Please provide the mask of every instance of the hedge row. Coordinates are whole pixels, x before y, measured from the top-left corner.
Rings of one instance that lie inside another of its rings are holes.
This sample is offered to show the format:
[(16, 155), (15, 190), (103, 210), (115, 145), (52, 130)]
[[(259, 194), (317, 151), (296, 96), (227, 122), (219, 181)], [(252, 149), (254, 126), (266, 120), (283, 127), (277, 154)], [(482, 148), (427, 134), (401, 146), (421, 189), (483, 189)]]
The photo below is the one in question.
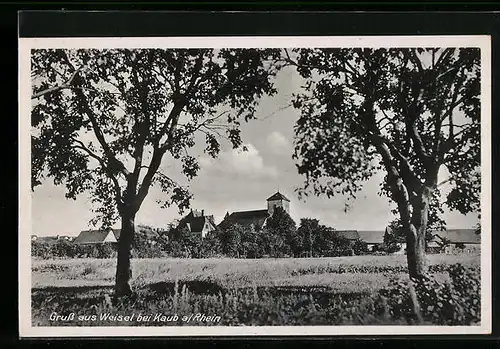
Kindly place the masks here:
[(77, 244), (64, 240), (59, 240), (55, 243), (51, 244), (50, 243), (33, 241), (31, 245), (31, 256), (45, 259), (54, 258), (112, 258), (116, 256), (116, 247), (108, 243), (102, 244), (93, 244), (83, 245)]
[[(346, 264), (348, 265), (318, 265), (292, 271), (292, 275), (322, 274), (327, 273), (337, 274), (350, 273), (408, 273), (408, 267), (404, 265), (352, 265)], [(448, 271), (450, 265), (442, 264), (429, 265), (429, 272), (434, 273), (444, 273)]]

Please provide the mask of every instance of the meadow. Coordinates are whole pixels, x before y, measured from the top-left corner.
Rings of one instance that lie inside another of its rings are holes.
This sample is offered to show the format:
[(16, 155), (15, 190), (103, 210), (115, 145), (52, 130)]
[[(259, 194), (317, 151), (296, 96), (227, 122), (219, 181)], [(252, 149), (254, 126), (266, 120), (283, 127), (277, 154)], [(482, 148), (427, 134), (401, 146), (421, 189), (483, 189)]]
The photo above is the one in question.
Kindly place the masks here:
[[(407, 280), (406, 256), (402, 255), (386, 256), (358, 256), (304, 259), (296, 258), (270, 259), (176, 259), (172, 258), (156, 259), (132, 259), (132, 286), (136, 292), (134, 296), (113, 305), (109, 300), (113, 290), (116, 259), (32, 259), (32, 320), (34, 326), (102, 326), (145, 325), (153, 326), (170, 325), (350, 325), (377, 324), (408, 324), (408, 318), (393, 315), (379, 292), (395, 282)], [(430, 271), (435, 279), (446, 284), (450, 279), (448, 268), (457, 263), (479, 271), (480, 255), (451, 255), (437, 254), (428, 256)], [(206, 314), (196, 321), (184, 322), (182, 317), (187, 314)], [(73, 313), (74, 317), (56, 321), (50, 319), (56, 315), (67, 316)], [(138, 321), (138, 314), (151, 316), (148, 321)], [(123, 317), (103, 319), (102, 314), (119, 315)], [(208, 316), (218, 316), (217, 321), (206, 321)]]

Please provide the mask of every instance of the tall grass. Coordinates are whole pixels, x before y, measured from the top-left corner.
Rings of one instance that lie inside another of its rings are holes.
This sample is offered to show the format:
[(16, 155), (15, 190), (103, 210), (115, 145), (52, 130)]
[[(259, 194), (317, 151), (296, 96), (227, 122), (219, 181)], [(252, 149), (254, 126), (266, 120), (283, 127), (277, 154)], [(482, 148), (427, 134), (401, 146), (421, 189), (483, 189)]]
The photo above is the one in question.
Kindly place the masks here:
[[(158, 282), (180, 280), (190, 281), (197, 280), (209, 280), (228, 288), (248, 287), (255, 283), (261, 286), (292, 285), (351, 285), (355, 290), (380, 288), (387, 284), (389, 275), (406, 275), (406, 261), (405, 256), (354, 256), (350, 257), (302, 259), (232, 259), (228, 258), (218, 259), (132, 259), (132, 286), (137, 287)], [(53, 286), (67, 287), (72, 286), (110, 286), (114, 283), (116, 259), (40, 260), (32, 261), (32, 286), (37, 288)], [(442, 273), (444, 267), (458, 262), (473, 266), (479, 266), (480, 262), (479, 256), (471, 255), (456, 256), (450, 255), (428, 255), (431, 270), (437, 273)], [(345, 293), (352, 290), (348, 288), (344, 288)]]
[[(34, 326), (139, 326), (188, 325), (363, 325), (406, 324), (411, 323), (412, 319), (404, 316), (394, 316), (394, 306), (378, 296), (380, 291), (391, 287), (392, 279), (407, 280), (405, 256), (357, 256), (353, 257), (309, 259), (266, 259), (252, 260), (230, 259), (132, 259), (133, 272), (132, 285), (136, 293), (131, 297), (113, 305), (109, 300), (112, 296), (116, 261), (99, 259), (59, 260), (32, 260), (32, 317)], [(452, 264), (459, 262), (475, 270), (479, 270), (479, 256), (454, 256), (438, 255), (429, 257), (430, 270), (437, 283), (450, 283), (447, 271)], [(201, 314), (220, 317), (219, 321), (184, 321), (183, 316)], [(126, 321), (114, 318), (101, 319), (102, 314), (120, 315), (124, 317), (135, 314), (135, 318)], [(70, 321), (53, 321), (50, 316), (75, 314)], [(148, 321), (139, 321), (138, 315), (150, 317)], [(405, 289), (397, 289), (399, 295)], [(165, 316), (153, 320), (159, 314)]]
[[(380, 324), (385, 322), (383, 308), (367, 294), (358, 293), (342, 294), (325, 293), (323, 289), (306, 287), (292, 290), (258, 287), (232, 289), (216, 294), (198, 294), (190, 291), (187, 285), (176, 287), (174, 293), (159, 293), (144, 289), (139, 291), (136, 296), (111, 307), (106, 304), (104, 295), (110, 291), (105, 289), (93, 290), (83, 290), (58, 294), (56, 302), (50, 290), (37, 291), (33, 297), (33, 326), (191, 326), (196, 325), (211, 326), (260, 325), (330, 325), (353, 324)], [(203, 314), (207, 316), (219, 317), (218, 321), (182, 320), (185, 316)], [(129, 316), (136, 315), (131, 321), (120, 321), (101, 318), (102, 314)], [(51, 321), (50, 316), (55, 313), (65, 316), (75, 314), (71, 321)], [(158, 313), (168, 318), (177, 315), (177, 321), (160, 321)], [(147, 316), (149, 321), (138, 321), (138, 315)], [(91, 315), (96, 315), (96, 320), (88, 321)]]

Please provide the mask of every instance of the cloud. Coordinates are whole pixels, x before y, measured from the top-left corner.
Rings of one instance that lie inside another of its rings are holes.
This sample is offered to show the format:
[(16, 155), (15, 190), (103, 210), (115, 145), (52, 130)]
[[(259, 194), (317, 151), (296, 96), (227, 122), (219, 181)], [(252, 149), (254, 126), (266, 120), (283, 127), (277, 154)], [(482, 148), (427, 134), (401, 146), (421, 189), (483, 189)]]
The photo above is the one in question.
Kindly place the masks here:
[(209, 173), (214, 173), (218, 175), (227, 175), (233, 177), (262, 178), (275, 178), (277, 175), (276, 167), (265, 165), (263, 159), (258, 150), (251, 144), (246, 144), (246, 151), (239, 149), (233, 149), (229, 151), (225, 151), (220, 153), (217, 159), (213, 159), (205, 156), (199, 159), (201, 169)]
[(286, 151), (290, 147), (290, 143), (284, 135), (277, 131), (273, 131), (267, 138), (267, 143), (269, 147), (269, 150), (275, 153), (282, 153)]

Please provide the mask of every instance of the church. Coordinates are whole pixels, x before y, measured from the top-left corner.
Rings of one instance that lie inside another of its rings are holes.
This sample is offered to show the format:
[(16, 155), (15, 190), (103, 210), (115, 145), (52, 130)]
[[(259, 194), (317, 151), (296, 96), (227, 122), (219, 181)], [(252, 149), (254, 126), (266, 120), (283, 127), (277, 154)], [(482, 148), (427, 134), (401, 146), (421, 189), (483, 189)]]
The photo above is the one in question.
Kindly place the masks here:
[(282, 208), (285, 212), (289, 213), (290, 204), (290, 200), (278, 191), (267, 199), (267, 209), (244, 211), (240, 211), (232, 212), (231, 214), (227, 213), (226, 214), (221, 224), (226, 223), (234, 224), (238, 224), (245, 227), (249, 227), (253, 224), (254, 229), (258, 230), (265, 226), (267, 219), (273, 215), (275, 209), (278, 207)]
[[(241, 211), (234, 212), (230, 214), (227, 212), (223, 220), (219, 225), (227, 223), (232, 224), (238, 224), (245, 227), (249, 227), (253, 225), (254, 229), (259, 230), (264, 227), (268, 218), (271, 217), (277, 207), (281, 208), (289, 214), (290, 200), (278, 191), (273, 195), (267, 199), (267, 208), (259, 210)], [(191, 210), (188, 215), (187, 215), (180, 220), (178, 227), (181, 228), (186, 228), (192, 233), (200, 234), (201, 238), (205, 238), (208, 233), (215, 230), (216, 226), (213, 215), (205, 215), (205, 210)]]

